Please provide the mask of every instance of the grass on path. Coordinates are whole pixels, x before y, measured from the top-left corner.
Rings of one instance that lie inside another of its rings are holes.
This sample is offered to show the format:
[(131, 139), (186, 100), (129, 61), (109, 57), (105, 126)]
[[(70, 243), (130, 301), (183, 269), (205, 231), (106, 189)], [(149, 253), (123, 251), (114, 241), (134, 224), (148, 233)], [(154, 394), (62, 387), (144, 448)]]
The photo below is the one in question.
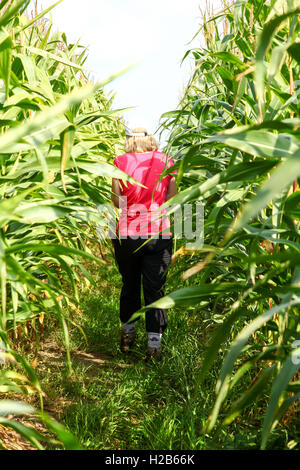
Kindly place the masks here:
[[(147, 338), (142, 318), (137, 324), (137, 338), (135, 350), (128, 356), (119, 351), (120, 327), (118, 312), (121, 279), (111, 254), (106, 254), (108, 266), (96, 267), (93, 274), (98, 288), (90, 287), (81, 290), (81, 314), (77, 314), (75, 320), (83, 328), (88, 341), (87, 345), (79, 329), (71, 329), (71, 354), (74, 373), (73, 377), (68, 377), (62, 340), (59, 336), (59, 328), (44, 342), (39, 353), (39, 365), (37, 369), (45, 395), (45, 409), (65, 424), (79, 439), (85, 449), (108, 449), (115, 450), (134, 449), (167, 450), (190, 449), (248, 449), (259, 447), (259, 431), (261, 422), (258, 418), (261, 404), (256, 405), (255, 414), (250, 409), (246, 421), (238, 419), (227, 430), (208, 436), (201, 433), (204, 424), (212, 408), (219, 362), (209, 376), (195, 401), (191, 399), (196, 376), (213, 325), (206, 321), (207, 312), (196, 308), (169, 311), (169, 325), (163, 337), (163, 361), (158, 364), (148, 364), (144, 362)], [(284, 448), (286, 439), (284, 430), (279, 429), (271, 441), (271, 447)], [(175, 268), (169, 275), (166, 291), (179, 287), (179, 279)], [(223, 355), (220, 351), (220, 362)]]

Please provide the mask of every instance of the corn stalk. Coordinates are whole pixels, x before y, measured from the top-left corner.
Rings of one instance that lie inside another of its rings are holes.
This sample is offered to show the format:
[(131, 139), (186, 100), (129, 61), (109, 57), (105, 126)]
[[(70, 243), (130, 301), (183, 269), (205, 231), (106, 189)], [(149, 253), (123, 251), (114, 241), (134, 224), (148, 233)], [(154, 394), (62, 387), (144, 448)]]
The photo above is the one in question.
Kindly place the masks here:
[[(269, 396), (262, 425), (261, 449), (266, 448), (270, 434), (290, 405), (299, 399), (300, 387), (297, 377), (299, 366), (300, 314), (300, 249), (299, 228), (300, 206), (300, 141), (299, 137), (300, 117), (299, 83), (300, 69), (300, 1), (287, 1), (238, 0), (231, 6), (224, 5), (224, 11), (203, 20), (203, 29), (207, 47), (193, 49), (186, 54), (194, 59), (194, 70), (179, 108), (162, 115), (162, 129), (170, 131), (167, 151), (177, 160), (179, 194), (165, 205), (171, 214), (173, 205), (199, 201), (205, 204), (205, 236), (203, 250), (181, 260), (183, 276), (189, 286), (171, 293), (156, 304), (166, 307), (196, 304), (211, 305), (212, 321), (217, 311), (220, 325), (210, 344), (203, 362), (195, 388), (194, 398), (219, 354), (220, 349), (227, 351), (216, 386), (216, 402), (205, 427), (205, 432), (228, 425), (238, 416), (248, 410), (268, 388)], [(228, 410), (230, 398), (249, 370), (256, 371), (256, 379)], [(221, 409), (226, 418), (220, 418)], [(178, 253), (184, 253), (182, 246)]]

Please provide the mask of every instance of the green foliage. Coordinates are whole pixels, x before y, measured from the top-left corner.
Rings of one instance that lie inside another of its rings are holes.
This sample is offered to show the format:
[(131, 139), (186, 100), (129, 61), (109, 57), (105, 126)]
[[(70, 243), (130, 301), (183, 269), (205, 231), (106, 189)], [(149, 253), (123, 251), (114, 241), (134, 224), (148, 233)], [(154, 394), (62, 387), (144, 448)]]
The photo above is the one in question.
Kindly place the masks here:
[[(6, 352), (2, 352), (0, 381), (4, 381), (2, 391), (9, 392), (14, 390), (23, 393), (30, 390), (39, 394), (42, 407), (42, 397), (38, 382), (31, 367), (20, 355), (16, 356), (12, 347), (14, 340), (20, 339), (29, 324), (35, 332), (36, 349), (45, 314), (56, 317), (63, 330), (69, 368), (71, 372), (68, 327), (73, 321), (72, 314), (78, 303), (77, 282), (84, 277), (88, 283), (91, 278), (81, 261), (88, 258), (101, 262), (88, 247), (88, 240), (96, 240), (96, 224), (102, 221), (96, 205), (110, 200), (110, 182), (113, 175), (126, 180), (126, 176), (112, 165), (112, 160), (121, 147), (125, 129), (118, 110), (112, 110), (112, 101), (103, 88), (114, 76), (96, 84), (90, 83), (84, 67), (87, 51), (81, 44), (69, 44), (64, 33), (52, 33), (52, 24), (43, 18), (52, 7), (30, 19), (24, 12), (29, 1), (0, 2), (0, 238), (1, 320), (0, 333)], [(32, 443), (40, 447), (40, 436), (4, 416), (15, 413), (17, 404), (1, 401), (1, 425), (13, 427)], [(39, 417), (67, 448), (77, 448), (78, 444), (67, 432), (44, 413), (39, 413)], [(23, 379), (11, 372), (15, 363), (21, 365), (28, 380)], [(72, 291), (65, 289), (67, 284), (72, 286)]]
[[(170, 131), (168, 150), (176, 161), (179, 194), (165, 204), (170, 213), (173, 205), (197, 201), (205, 202), (205, 237), (203, 250), (181, 258), (184, 249), (178, 240), (175, 258), (180, 259), (173, 291), (157, 303), (165, 308), (176, 308), (169, 331), (178, 333), (166, 350), (173, 361), (165, 361), (165, 368), (145, 371), (145, 365), (130, 369), (122, 376), (124, 381), (112, 398), (110, 381), (103, 401), (103, 389), (97, 391), (97, 413), (87, 404), (75, 412), (77, 421), (69, 426), (76, 432), (90, 419), (92, 429), (104, 429), (103, 445), (107, 447), (111, 434), (115, 433), (117, 446), (125, 428), (130, 428), (133, 442), (138, 446), (148, 445), (157, 448), (208, 448), (207, 435), (212, 436), (212, 446), (256, 447), (256, 428), (228, 445), (221, 439), (228, 430), (227, 439), (237, 428), (237, 420), (246, 420), (249, 408), (261, 413), (260, 402), (264, 407), (260, 448), (272, 447), (278, 432), (278, 426), (287, 411), (299, 398), (299, 350), (294, 347), (300, 338), (299, 293), (300, 242), (299, 238), (300, 124), (299, 82), (299, 0), (239, 0), (215, 17), (205, 20), (202, 29), (207, 45), (187, 52), (194, 61), (194, 71), (178, 110), (165, 113), (162, 128)], [(70, 45), (64, 33), (52, 33), (52, 24), (44, 22), (43, 15), (53, 7), (31, 19), (24, 14), (29, 0), (1, 1), (0, 6), (0, 261), (1, 294), (0, 361), (0, 393), (38, 395), (40, 410), (15, 400), (0, 402), (0, 424), (15, 429), (40, 450), (45, 444), (74, 449), (81, 447), (73, 436), (44, 412), (41, 386), (32, 366), (13, 346), (30, 326), (38, 349), (40, 332), (46, 319), (59, 322), (65, 343), (69, 376), (71, 371), (69, 327), (84, 328), (96, 338), (102, 326), (110, 342), (112, 333), (107, 320), (109, 312), (87, 325), (78, 324), (74, 315), (79, 302), (78, 281), (95, 282), (82, 260), (101, 261), (89, 247), (96, 247), (96, 224), (104, 222), (96, 206), (110, 200), (110, 177), (127, 178), (111, 164), (114, 156), (121, 152), (125, 126), (103, 88), (113, 77), (98, 84), (89, 83), (85, 67), (86, 49), (78, 43)], [(14, 419), (7, 418), (11, 415), (39, 417), (54, 438), (45, 436)], [(195, 316), (188, 323), (185, 308), (194, 313), (201, 309), (201, 320), (212, 327), (205, 330), (210, 340), (205, 350), (196, 340), (204, 329)], [(147, 411), (143, 422), (132, 428), (133, 394), (141, 410)], [(166, 391), (174, 390), (165, 403), (161, 398)], [(214, 382), (216, 395), (214, 400), (208, 395)], [(106, 434), (107, 408), (112, 413)], [(115, 419), (122, 399), (121, 420)], [(184, 278), (178, 286), (178, 273)]]
[[(189, 287), (171, 293), (159, 302), (167, 308), (194, 304), (196, 292), (207, 292), (206, 299), (213, 305), (212, 316), (218, 311), (221, 324), (216, 332), (204, 357), (197, 381), (197, 391), (204, 382), (220, 351), (228, 340), (232, 341), (222, 366), (216, 386), (216, 401), (205, 427), (206, 433), (229, 424), (251, 406), (266, 387), (270, 389), (270, 398), (262, 428), (261, 449), (266, 448), (270, 435), (289, 405), (298, 399), (298, 388), (291, 388), (299, 369), (295, 341), (300, 339), (299, 290), (299, 202), (300, 144), (299, 135), (300, 103), (297, 94), (297, 80), (300, 75), (299, 49), (300, 27), (299, 19), (300, 9), (299, 1), (284, 2), (280, 1), (245, 0), (236, 2), (232, 7), (225, 6), (223, 13), (204, 21), (202, 30), (206, 40), (206, 47), (189, 51), (186, 55), (194, 57), (194, 70), (179, 108), (163, 115), (162, 129), (168, 130), (170, 134), (167, 151), (175, 156), (178, 172), (179, 194), (165, 204), (166, 209), (175, 203), (182, 204), (199, 200), (205, 204), (205, 236), (203, 250), (181, 260), (183, 276)], [(260, 365), (261, 377), (249, 387), (229, 410), (226, 405), (243, 374), (237, 376), (236, 367), (238, 359), (243, 361), (245, 371), (254, 364)], [(235, 293), (230, 287), (233, 281), (240, 286)], [(221, 424), (219, 412), (228, 414)], [(198, 285), (191, 285), (196, 274)]]

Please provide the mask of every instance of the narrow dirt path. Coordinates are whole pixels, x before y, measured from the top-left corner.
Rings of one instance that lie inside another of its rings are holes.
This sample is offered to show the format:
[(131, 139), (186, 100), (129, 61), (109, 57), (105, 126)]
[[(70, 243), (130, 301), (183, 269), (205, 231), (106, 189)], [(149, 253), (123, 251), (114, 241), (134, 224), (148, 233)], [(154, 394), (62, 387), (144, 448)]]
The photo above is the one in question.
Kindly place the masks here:
[[(120, 371), (132, 365), (133, 364), (118, 363), (115, 358), (104, 352), (98, 351), (93, 353), (82, 350), (73, 350), (71, 353), (71, 360), (74, 368), (79, 365), (86, 365), (86, 373), (89, 378), (99, 376), (99, 369), (112, 368)], [(59, 344), (53, 341), (47, 341), (42, 344), (37, 356), (37, 371), (42, 366), (48, 370), (50, 374), (55, 373), (56, 367), (64, 368), (66, 364), (66, 352)], [(0, 439), (5, 450), (37, 450), (34, 446), (13, 429), (5, 427), (0, 425)], [(44, 392), (44, 411), (55, 419), (59, 420), (64, 413), (64, 407), (72, 405), (72, 400), (66, 400), (63, 396), (54, 402)], [(32, 428), (43, 434), (47, 433), (46, 427), (35, 418), (28, 418), (8, 416), (9, 419), (13, 418), (13, 420)], [(24, 401), (24, 395), (20, 398)], [(76, 379), (69, 378), (71, 381)], [(17, 400), (19, 398), (13, 397)]]

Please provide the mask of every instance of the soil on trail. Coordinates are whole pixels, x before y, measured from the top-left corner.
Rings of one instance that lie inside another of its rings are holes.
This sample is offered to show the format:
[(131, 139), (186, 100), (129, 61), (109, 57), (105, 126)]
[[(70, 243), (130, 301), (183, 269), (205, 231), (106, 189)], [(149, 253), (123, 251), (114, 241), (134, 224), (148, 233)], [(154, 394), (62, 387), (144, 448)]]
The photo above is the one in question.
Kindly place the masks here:
[[(2, 444), (4, 450), (38, 450), (30, 442), (26, 440), (19, 434), (14, 430), (0, 425), (0, 440)], [(36, 422), (34, 423), (22, 420), (21, 418), (14, 418), (14, 421), (16, 421), (34, 429), (42, 433), (45, 432), (45, 429), (41, 423)]]
[[(105, 351), (102, 351), (100, 345), (97, 351), (89, 352), (82, 350), (72, 350), (70, 353), (72, 365), (75, 367), (80, 363), (89, 366), (88, 371), (89, 374), (97, 374), (99, 371), (99, 367), (105, 368), (107, 367), (115, 369), (121, 369), (132, 366), (131, 364), (121, 363), (117, 360), (115, 356), (111, 355)], [(40, 348), (38, 355), (38, 363), (42, 363), (50, 368), (53, 366), (65, 367), (66, 363), (66, 350), (54, 342), (47, 342)]]

